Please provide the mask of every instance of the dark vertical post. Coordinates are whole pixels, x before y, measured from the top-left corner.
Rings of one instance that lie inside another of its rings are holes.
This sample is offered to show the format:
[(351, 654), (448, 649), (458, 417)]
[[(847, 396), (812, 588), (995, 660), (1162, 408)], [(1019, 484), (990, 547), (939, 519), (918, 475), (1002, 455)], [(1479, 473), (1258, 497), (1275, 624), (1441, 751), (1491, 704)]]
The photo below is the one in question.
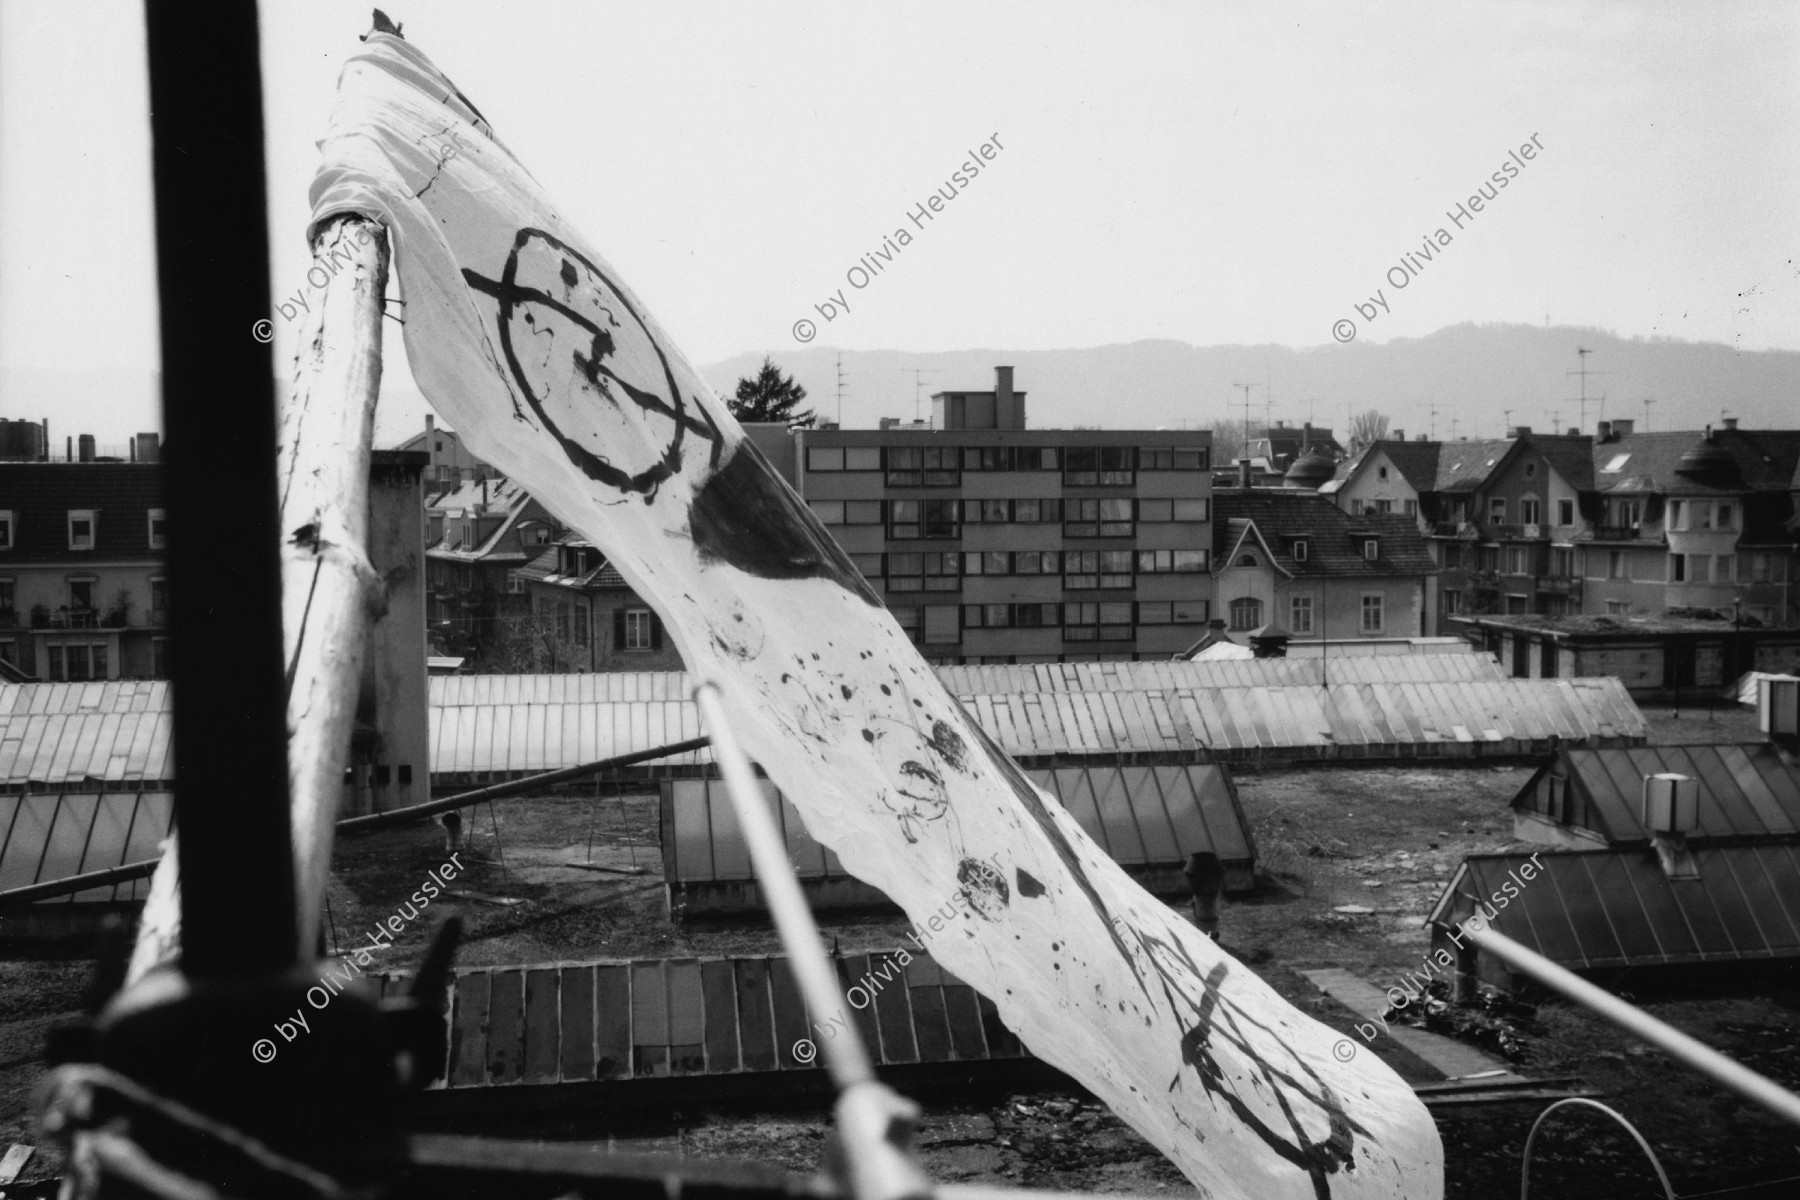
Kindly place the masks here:
[(289, 968), (299, 959), (289, 812), (277, 517), (274, 367), (268, 343), (269, 277), (257, 12), (254, 4), (206, 5), (147, 0), (147, 20), (163, 379), (171, 611), (174, 743), (180, 774), (176, 797), (183, 903), (182, 960), (189, 976), (251, 975)]
[(1191, 853), (1183, 870), (1189, 881), (1192, 891), (1194, 924), (1209, 937), (1218, 940), (1219, 922), (1219, 901), (1223, 890), (1224, 872), (1222, 864), (1217, 855), (1211, 852)]

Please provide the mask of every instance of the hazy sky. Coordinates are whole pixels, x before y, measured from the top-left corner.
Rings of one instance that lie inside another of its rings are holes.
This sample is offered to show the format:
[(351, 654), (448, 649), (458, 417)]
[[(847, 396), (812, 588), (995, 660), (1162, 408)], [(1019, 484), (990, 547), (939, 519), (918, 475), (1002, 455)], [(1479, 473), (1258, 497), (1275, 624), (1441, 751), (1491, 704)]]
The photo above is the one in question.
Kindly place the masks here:
[[(1800, 6), (1790, 4), (1190, 4), (460, 3), (392, 1), (391, 15), (481, 109), (565, 213), (618, 268), (696, 362), (793, 346), (793, 323), (813, 317), (820, 347), (917, 349), (1073, 347), (1167, 336), (1195, 343), (1324, 343), (1342, 318), (1374, 342), (1472, 320), (1595, 325), (1622, 333), (1800, 350)], [(0, 0), (0, 367), (155, 367), (157, 360), (143, 31), (138, 4)], [(306, 194), (339, 69), (369, 25), (369, 3), (280, 0), (262, 5), (274, 285), (281, 295), (304, 285)], [(922, 231), (905, 219), (982, 141), (998, 136), (1002, 153)], [(1534, 136), (1543, 150), (1460, 230), (1444, 216)], [(901, 226), (915, 238), (866, 289), (848, 287), (844, 272)], [(1453, 238), (1399, 290), (1386, 273), (1441, 227)], [(842, 289), (852, 309), (828, 323), (812, 306)], [(247, 336), (256, 314), (219, 314), (222, 336)], [(276, 318), (278, 362), (291, 359), (293, 325)]]

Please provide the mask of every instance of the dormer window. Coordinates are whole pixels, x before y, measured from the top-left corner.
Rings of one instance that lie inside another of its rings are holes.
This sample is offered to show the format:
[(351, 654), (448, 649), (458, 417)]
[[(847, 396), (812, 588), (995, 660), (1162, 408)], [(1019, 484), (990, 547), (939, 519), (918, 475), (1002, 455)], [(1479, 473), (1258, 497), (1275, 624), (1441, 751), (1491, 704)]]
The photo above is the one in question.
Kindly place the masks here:
[(1368, 561), (1377, 561), (1379, 557), (1379, 540), (1375, 538), (1368, 538), (1363, 540), (1363, 557)]
[(1293, 544), (1292, 551), (1292, 557), (1297, 562), (1307, 561), (1309, 556), (1309, 545), (1307, 539), (1296, 539)]
[(166, 548), (166, 541), (167, 523), (165, 510), (160, 508), (153, 508), (148, 511), (147, 531), (149, 548), (158, 549)]
[(97, 510), (68, 510), (68, 545), (71, 550), (94, 550), (97, 522)]

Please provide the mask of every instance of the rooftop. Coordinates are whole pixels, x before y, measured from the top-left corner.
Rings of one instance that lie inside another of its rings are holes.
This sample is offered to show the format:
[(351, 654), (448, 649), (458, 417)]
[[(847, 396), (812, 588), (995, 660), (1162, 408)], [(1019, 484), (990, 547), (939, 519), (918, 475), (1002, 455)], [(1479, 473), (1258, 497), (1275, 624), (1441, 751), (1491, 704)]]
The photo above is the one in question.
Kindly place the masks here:
[[(1224, 569), (1231, 553), (1252, 527), (1279, 569), (1298, 577), (1367, 577), (1430, 574), (1437, 571), (1414, 518), (1401, 514), (1347, 514), (1325, 497), (1304, 491), (1275, 489), (1226, 490), (1214, 492), (1214, 569)], [(1372, 535), (1380, 540), (1379, 558), (1366, 559), (1362, 542)], [(1295, 558), (1295, 544), (1306, 542), (1305, 558)]]

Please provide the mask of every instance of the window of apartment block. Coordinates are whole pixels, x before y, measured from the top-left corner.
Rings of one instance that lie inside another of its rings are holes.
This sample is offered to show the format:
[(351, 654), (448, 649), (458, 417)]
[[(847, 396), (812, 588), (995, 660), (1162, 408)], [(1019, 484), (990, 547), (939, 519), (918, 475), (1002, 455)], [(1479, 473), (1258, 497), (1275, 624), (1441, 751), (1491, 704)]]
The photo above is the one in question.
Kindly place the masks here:
[(1184, 449), (1169, 447), (1145, 447), (1138, 450), (1137, 469), (1141, 471), (1196, 470), (1206, 470), (1207, 452), (1201, 449)]
[(1012, 519), (1014, 523), (1028, 524), (1035, 523), (1057, 523), (1063, 519), (1063, 501), (1056, 499), (1020, 499), (1012, 502)]
[(1047, 628), (1057, 626), (1060, 622), (1059, 604), (1051, 603), (1001, 603), (997, 604), (963, 606), (964, 626), (970, 628)]
[(1504, 497), (1491, 497), (1489, 501), (1489, 522), (1494, 523), (1504, 523), (1506, 519), (1507, 502)]
[(969, 551), (963, 554), (963, 574), (970, 575), (1004, 576), (1012, 573), (1010, 552), (998, 551), (981, 552)]
[(1228, 608), (1230, 629), (1234, 631), (1247, 631), (1260, 627), (1263, 623), (1262, 617), (1263, 607), (1261, 600), (1253, 597), (1243, 597), (1230, 602)]
[(160, 508), (148, 509), (148, 543), (150, 548), (157, 549), (166, 548), (167, 523), (165, 510)]
[(807, 503), (821, 523), (827, 526), (839, 526), (845, 524), (845, 502), (841, 500), (812, 500)]
[(960, 482), (960, 455), (957, 447), (888, 447), (887, 452), (887, 483), (891, 486), (957, 486)]
[(11, 577), (0, 578), (0, 613), (6, 614), (0, 617), (0, 625), (9, 624), (17, 620), (15, 582)]
[(1631, 606), (1628, 601), (1610, 599), (1605, 602), (1605, 612), (1609, 615), (1619, 615), (1628, 614), (1631, 610)]
[(1189, 601), (1140, 602), (1138, 606), (1137, 619), (1139, 625), (1204, 625), (1210, 618), (1210, 603), (1202, 599)]
[(1686, 520), (1688, 516), (1686, 502), (1678, 499), (1668, 500), (1667, 509), (1666, 528), (1670, 530), (1679, 531), (1687, 529)]
[(614, 611), (614, 634), (616, 647), (625, 652), (646, 652), (661, 649), (662, 633), (660, 622), (653, 611), (647, 608), (623, 608)]
[(844, 447), (808, 447), (806, 468), (810, 472), (834, 472), (844, 470), (845, 462)]
[(588, 647), (591, 641), (590, 606), (585, 601), (576, 601), (573, 607), (574, 640), (578, 647)]
[(1714, 581), (1723, 583), (1736, 581), (1736, 566), (1735, 555), (1720, 555), (1715, 558), (1713, 577)]
[(1290, 599), (1289, 631), (1295, 634), (1311, 634), (1313, 630), (1314, 608), (1314, 598), (1309, 595), (1294, 595)]
[(1418, 501), (1415, 499), (1407, 499), (1403, 501), (1403, 511), (1405, 515), (1415, 517), (1418, 515)]
[(82, 643), (66, 642), (48, 644), (47, 649), (49, 680), (55, 682), (75, 682), (106, 679), (108, 675), (108, 648), (105, 642)]
[(955, 591), (960, 587), (959, 566), (961, 555), (956, 552), (930, 552), (926, 553), (890, 553), (885, 564), (885, 575), (887, 590), (895, 592), (904, 591)]
[(1728, 501), (1719, 501), (1714, 508), (1714, 517), (1711, 527), (1718, 530), (1731, 530), (1734, 526), (1735, 512), (1733, 503)]
[(1536, 496), (1522, 497), (1520, 508), (1520, 520), (1522, 524), (1533, 525), (1541, 523), (1541, 502)]
[(1134, 533), (1133, 501), (1129, 499), (1071, 499), (1064, 502), (1064, 534), (1070, 537), (1119, 536), (1130, 536)]
[(1132, 614), (1133, 605), (1128, 602), (1110, 603), (1073, 603), (1063, 605), (1063, 641), (1130, 641), (1133, 635)]
[(1143, 574), (1179, 573), (1199, 573), (1207, 570), (1209, 554), (1208, 550), (1142, 550), (1136, 552), (1137, 570)]
[(987, 498), (983, 499), (971, 499), (965, 502), (964, 517), (969, 524), (1003, 524), (1012, 522), (1012, 501), (1006, 499)]
[(1564, 498), (1557, 501), (1557, 524), (1561, 526), (1571, 526), (1575, 524), (1575, 502), (1571, 499)]
[(1510, 546), (1505, 549), (1507, 569), (1507, 573), (1513, 575), (1524, 575), (1529, 573), (1528, 566), (1528, 548), (1521, 546)]
[(920, 608), (913, 606), (893, 606), (889, 610), (900, 627), (915, 644), (920, 640), (923, 622), (923, 614)]
[(1570, 547), (1553, 547), (1550, 554), (1550, 572), (1551, 576), (1564, 578), (1573, 577), (1575, 573), (1574, 558), (1574, 550)]
[(1605, 577), (1609, 579), (1628, 579), (1628, 552), (1617, 550), (1607, 551), (1607, 572)]
[(1209, 500), (1204, 498), (1193, 499), (1145, 498), (1137, 501), (1137, 520), (1142, 523), (1185, 522), (1203, 522), (1209, 520)]
[(1689, 566), (1686, 555), (1671, 553), (1669, 557), (1669, 582), (1686, 582), (1688, 578), (1688, 572)]
[(932, 605), (924, 607), (924, 640), (926, 644), (955, 644), (961, 640), (960, 607), (953, 605)]
[(1068, 551), (1063, 553), (1064, 587), (1071, 590), (1106, 588), (1128, 588), (1133, 586), (1133, 552), (1126, 550), (1113, 551)]
[(1361, 599), (1361, 632), (1368, 634), (1382, 633), (1384, 629), (1384, 595), (1380, 593), (1364, 593)]
[(1307, 561), (1309, 556), (1309, 543), (1305, 538), (1295, 539), (1292, 545), (1291, 551), (1293, 559), (1297, 562)]
[(81, 510), (67, 510), (68, 547), (72, 550), (90, 550), (94, 548), (97, 522), (97, 510), (85, 509)]
[(93, 591), (96, 580), (92, 577), (77, 577), (68, 578), (69, 594), (69, 608), (73, 611), (90, 611), (94, 608)]
[(1441, 609), (1443, 614), (1447, 616), (1455, 615), (1462, 612), (1462, 594), (1460, 590), (1448, 589), (1441, 592)]
[(1379, 557), (1379, 540), (1371, 538), (1363, 540), (1363, 557), (1369, 561), (1377, 561)]
[(1112, 485), (1131, 485), (1134, 481), (1134, 447), (1071, 447), (1064, 450), (1064, 481), (1066, 485), (1081, 486)]
[(149, 594), (151, 617), (152, 622), (158, 624), (166, 623), (169, 604), (168, 595), (168, 580), (164, 577), (152, 577), (149, 581)]
[(13, 547), (15, 539), (14, 535), (16, 515), (14, 510), (0, 510), (0, 551), (9, 550)]
[(1062, 572), (1062, 553), (1058, 551), (1014, 551), (1012, 557), (1012, 572), (1017, 575), (1055, 575)]

